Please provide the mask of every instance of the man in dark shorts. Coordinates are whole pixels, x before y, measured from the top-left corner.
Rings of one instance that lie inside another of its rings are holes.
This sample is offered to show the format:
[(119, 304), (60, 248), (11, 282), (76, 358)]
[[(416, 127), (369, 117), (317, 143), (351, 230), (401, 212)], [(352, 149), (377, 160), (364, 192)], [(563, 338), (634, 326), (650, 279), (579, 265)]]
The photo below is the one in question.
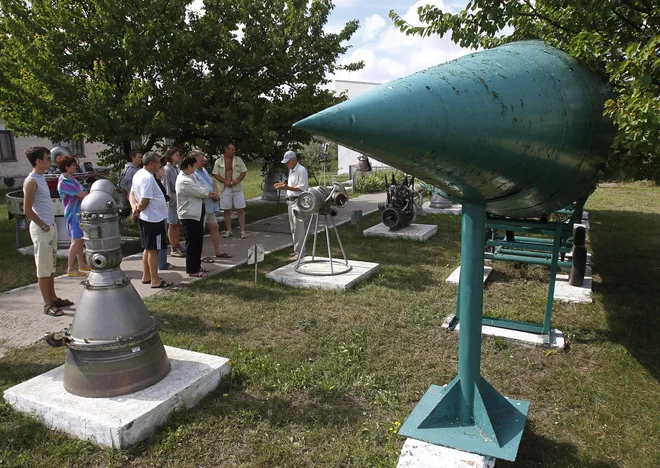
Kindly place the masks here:
[(133, 212), (133, 219), (138, 218), (141, 239), (144, 250), (143, 255), (143, 271), (142, 280), (143, 284), (151, 283), (151, 288), (164, 288), (174, 285), (164, 280), (158, 275), (158, 251), (164, 248), (166, 235), (167, 204), (163, 193), (157, 183), (154, 176), (160, 169), (160, 156), (155, 152), (150, 151), (143, 156), (143, 168), (138, 171), (133, 178), (132, 185), (132, 190), (136, 203), (136, 207)]

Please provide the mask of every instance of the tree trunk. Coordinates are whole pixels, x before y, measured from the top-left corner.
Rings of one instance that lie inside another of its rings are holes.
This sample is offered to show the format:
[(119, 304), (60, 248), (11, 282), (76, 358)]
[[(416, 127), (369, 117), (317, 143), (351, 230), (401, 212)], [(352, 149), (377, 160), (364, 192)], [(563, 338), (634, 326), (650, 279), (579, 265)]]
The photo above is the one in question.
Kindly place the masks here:
[[(263, 190), (261, 199), (265, 201), (278, 201), (278, 190), (274, 186), (275, 183), (284, 180), (286, 174), (284, 170), (278, 167), (274, 167), (267, 173), (264, 179), (263, 184)], [(286, 191), (279, 191), (280, 200), (286, 198)]]

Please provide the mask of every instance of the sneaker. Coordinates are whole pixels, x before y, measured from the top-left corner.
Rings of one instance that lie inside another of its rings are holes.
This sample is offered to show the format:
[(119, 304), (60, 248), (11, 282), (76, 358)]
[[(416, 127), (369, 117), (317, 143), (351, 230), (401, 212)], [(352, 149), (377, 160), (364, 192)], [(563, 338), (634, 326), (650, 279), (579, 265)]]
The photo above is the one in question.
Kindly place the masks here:
[(289, 259), (291, 259), (296, 260), (298, 256), (295, 252), (294, 252), (289, 255)]
[(247, 238), (247, 234), (245, 232), (241, 232), (240, 237), (242, 238), (240, 239), (245, 239)]
[(171, 254), (169, 254), (173, 257), (185, 257), (186, 253), (179, 249), (172, 249)]
[(232, 231), (226, 231), (223, 236), (223, 238), (228, 238), (232, 236), (233, 235)]

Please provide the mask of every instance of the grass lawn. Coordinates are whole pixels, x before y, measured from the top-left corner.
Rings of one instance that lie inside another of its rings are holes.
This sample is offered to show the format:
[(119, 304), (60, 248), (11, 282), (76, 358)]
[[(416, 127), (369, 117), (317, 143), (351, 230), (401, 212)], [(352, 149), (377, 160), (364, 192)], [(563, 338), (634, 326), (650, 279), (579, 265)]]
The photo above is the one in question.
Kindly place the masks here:
[[(286, 253), (269, 255), (260, 269), (258, 286), (253, 285), (253, 268), (247, 267), (197, 283), (184, 290), (149, 298), (146, 305), (161, 322), (161, 336), (167, 345), (229, 357), (234, 369), (217, 390), (193, 409), (176, 414), (153, 437), (127, 450), (103, 449), (50, 430), (12, 410), (0, 399), (0, 466), (356, 466), (396, 466), (403, 440), (394, 433), (431, 384), (446, 384), (456, 375), (458, 336), (441, 329), (442, 320), (455, 310), (457, 288), (443, 282), (460, 261), (460, 218), (451, 216), (428, 216), (424, 222), (438, 224), (438, 235), (426, 243), (357, 237), (351, 225), (339, 228), (349, 259), (380, 262), (381, 274), (350, 292), (294, 290), (267, 281), (264, 274), (286, 263)], [(587, 204), (591, 222), (590, 243), (594, 273), (594, 303), (590, 305), (554, 304), (553, 326), (565, 332), (570, 347), (564, 351), (550, 351), (483, 336), (481, 373), (501, 394), (532, 402), (516, 463), (497, 461), (497, 467), (655, 467), (660, 460), (660, 374), (658, 340), (660, 325), (657, 285), (660, 280), (660, 189), (640, 184), (622, 184), (597, 190)], [(538, 322), (542, 321), (547, 282), (546, 268), (497, 262), (485, 295), (485, 312)], [(64, 363), (64, 351), (42, 345), (10, 350), (0, 362), (0, 391)], [(375, 215), (364, 218), (364, 229), (379, 222)]]

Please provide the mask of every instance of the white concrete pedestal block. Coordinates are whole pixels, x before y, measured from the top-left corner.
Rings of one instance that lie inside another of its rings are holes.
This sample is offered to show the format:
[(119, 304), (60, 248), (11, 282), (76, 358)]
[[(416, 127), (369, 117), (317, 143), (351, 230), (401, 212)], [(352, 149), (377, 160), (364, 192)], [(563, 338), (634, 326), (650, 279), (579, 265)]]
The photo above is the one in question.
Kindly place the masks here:
[(454, 204), (447, 208), (430, 208), (430, 202), (427, 202), (422, 205), (423, 210), (422, 211), (422, 215), (429, 214), (441, 214), (462, 215), (462, 205), (458, 204)]
[(591, 277), (585, 276), (583, 284), (580, 286), (573, 286), (569, 284), (569, 275), (557, 274), (556, 278), (554, 295), (554, 299), (569, 303), (581, 303), (590, 304), (593, 302), (592, 295), (592, 286), (593, 282)]
[[(446, 280), (446, 284), (454, 284), (458, 285), (460, 277), (460, 266), (454, 270)], [(484, 271), (483, 280), (484, 284), (492, 271), (492, 267), (488, 266), (484, 266)]]
[(171, 370), (163, 380), (148, 388), (131, 394), (107, 398), (87, 398), (73, 395), (64, 390), (63, 381), (64, 365), (6, 390), (3, 398), (16, 410), (33, 416), (52, 429), (60, 430), (74, 437), (90, 441), (100, 446), (126, 448), (152, 435), (158, 427), (164, 424), (173, 411), (193, 407), (204, 397), (218, 386), (222, 377), (230, 371), (229, 362), (226, 358), (165, 346), (170, 362)]
[[(349, 260), (349, 265), (352, 267), (350, 271), (342, 274), (331, 276), (322, 276), (312, 275), (296, 272), (294, 269), (296, 261), (275, 270), (267, 274), (266, 277), (276, 282), (297, 288), (338, 289), (349, 289), (356, 286), (376, 274), (380, 270), (380, 265), (376, 263)], [(306, 256), (301, 263), (302, 267), (307, 271), (318, 273), (323, 272), (329, 272), (329, 263), (328, 258), (322, 257), (315, 257), (315, 262), (310, 264), (312, 256)], [(346, 268), (344, 261), (341, 259), (333, 259), (333, 264), (338, 271)]]
[(492, 457), (466, 452), (446, 447), (430, 444), (426, 442), (408, 438), (404, 444), (402, 449), (397, 468), (494, 468), (496, 459)]
[(402, 238), (420, 241), (425, 241), (437, 234), (438, 226), (436, 225), (420, 224), (412, 224), (404, 228), (396, 230), (391, 230), (382, 223), (381, 223), (363, 231), (364, 236), (372, 236), (390, 238)]

